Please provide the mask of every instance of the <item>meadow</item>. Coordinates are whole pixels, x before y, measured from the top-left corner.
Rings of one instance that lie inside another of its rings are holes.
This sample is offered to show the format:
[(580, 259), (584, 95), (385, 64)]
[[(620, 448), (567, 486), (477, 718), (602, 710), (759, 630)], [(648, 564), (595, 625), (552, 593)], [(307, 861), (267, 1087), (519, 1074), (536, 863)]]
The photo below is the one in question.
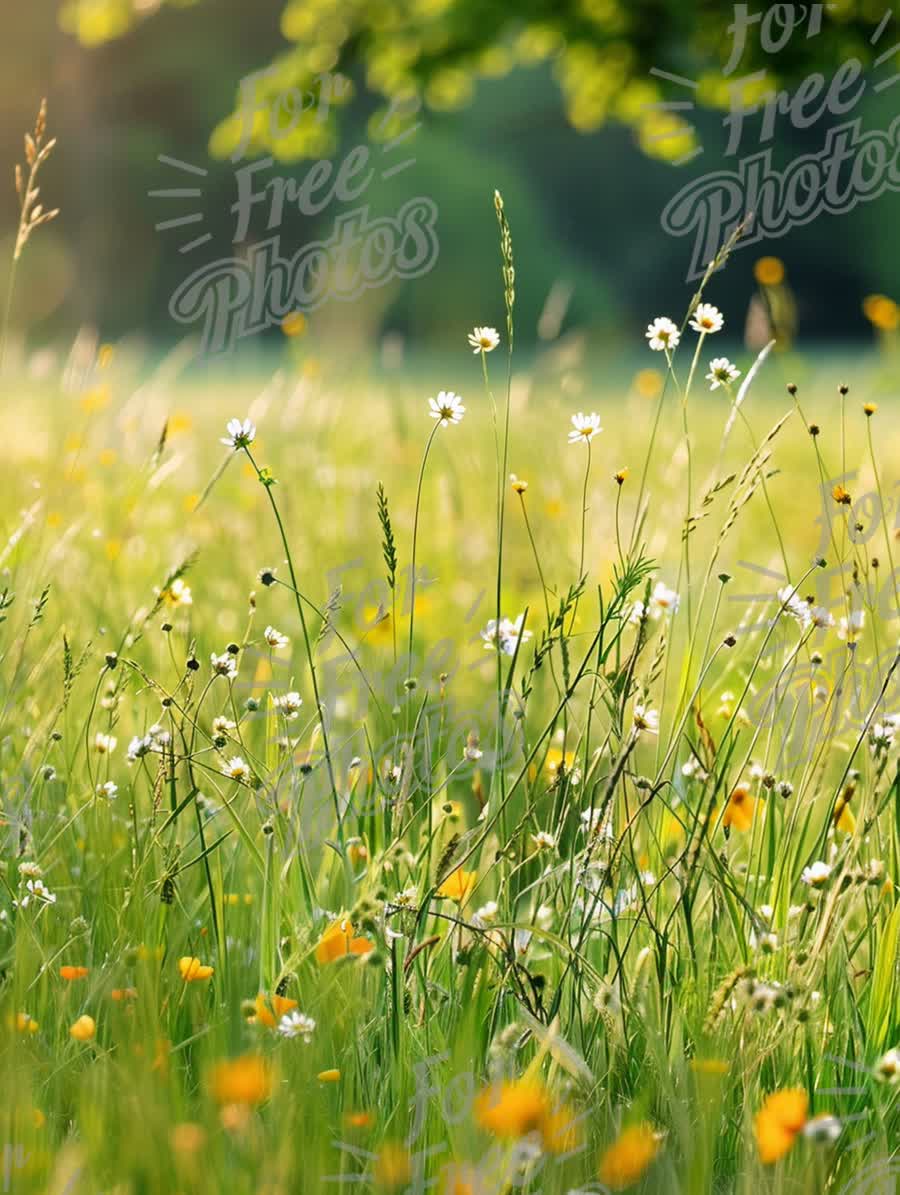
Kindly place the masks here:
[(64, 354), (7, 352), (6, 466), (2, 481), (2, 862), (0, 866), (0, 1022), (3, 1191), (31, 1193), (438, 1191), (446, 1195), (597, 1191), (782, 1193), (893, 1190), (900, 1164), (900, 984), (898, 980), (900, 492), (896, 390), (900, 315), (882, 299), (871, 352), (740, 348), (742, 313), (717, 311), (714, 273), (684, 311), (620, 333), (620, 352), (595, 354), (576, 331), (533, 354), (515, 349), (515, 270), (527, 268), (528, 246), (517, 244), (498, 201), (499, 255), (472, 284), (473, 316), (497, 327), (460, 328), (458, 353), (432, 359), (392, 342), (351, 355), (296, 316), (269, 364), (192, 363), (189, 347), (152, 362), (138, 342), (106, 346), (86, 331)]

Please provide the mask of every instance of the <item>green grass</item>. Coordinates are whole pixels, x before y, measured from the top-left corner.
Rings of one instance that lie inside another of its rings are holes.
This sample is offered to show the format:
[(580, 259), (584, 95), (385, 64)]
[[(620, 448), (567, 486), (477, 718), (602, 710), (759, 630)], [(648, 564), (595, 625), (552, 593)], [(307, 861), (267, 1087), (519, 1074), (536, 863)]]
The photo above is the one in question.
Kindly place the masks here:
[[(599, 1160), (624, 1126), (644, 1122), (664, 1136), (640, 1189), (668, 1193), (852, 1190), (866, 1167), (897, 1157), (899, 1090), (872, 1074), (881, 1056), (900, 1043), (897, 749), (872, 752), (868, 729), (897, 707), (897, 486), (896, 348), (867, 356), (773, 355), (762, 368), (724, 445), (730, 397), (706, 392), (707, 341), (687, 407), (691, 481), (677, 389), (667, 387), (652, 455), (646, 454), (658, 400), (634, 371), (659, 365), (663, 354), (594, 363), (573, 343), (512, 367), (507, 468), (505, 343), (486, 359), (498, 420), (462, 331), (458, 359), (390, 373), (310, 340), (289, 343), (275, 376), (250, 378), (217, 368), (184, 377), (171, 359), (146, 376), (126, 345), (100, 366), (92, 348), (39, 384), (24, 375), (7, 393), (4, 578), (0, 974), (4, 1187), (17, 1192), (264, 1192), (375, 1189), (565, 1192), (597, 1182)], [(573, 1156), (535, 1152), (486, 1131), (476, 1098), (492, 1077), (528, 1075), (578, 1121)], [(838, 1142), (819, 1146), (801, 1135), (776, 1166), (761, 1163), (752, 1121), (771, 1091), (803, 1088), (813, 1114), (830, 1111), (844, 1123)], [(786, 577), (836, 615), (864, 608), (865, 629), (853, 650), (831, 630), (802, 630), (774, 596)], [(272, 1088), (261, 1102), (236, 1108), (215, 1098), (214, 1066), (247, 1053), (268, 1060)], [(417, 487), (431, 424), (426, 399), (442, 388), (462, 393), (468, 411), (460, 426), (437, 429), (421, 478), (414, 624), (409, 609)], [(247, 1002), (278, 989), (317, 1023), (308, 1043), (249, 1022)], [(375, 948), (328, 964), (315, 958), (324, 931), (342, 913)], [(526, 611), (530, 638), (511, 656), (486, 649), (480, 633), (498, 612), (509, 619)], [(681, 594), (678, 612), (636, 624), (628, 616), (659, 580)], [(572, 412), (599, 410), (605, 430), (587, 446), (566, 444)], [(218, 442), (231, 415), (258, 425), (251, 458)], [(27, 861), (38, 864), (56, 903), (21, 905)], [(157, 723), (170, 737), (129, 765), (126, 746)], [(476, 874), (462, 905), (437, 891), (458, 866)], [(746, 783), (750, 826), (725, 826), (730, 794)], [(237, 644), (237, 680), (213, 676), (209, 657)], [(184, 983), (177, 963), (185, 955), (215, 967), (209, 980)], [(294, 689), (304, 700), (297, 719), (285, 722), (272, 699)], [(659, 736), (633, 727), (636, 703), (659, 713)], [(815, 859), (833, 866), (820, 892), (800, 880)], [(159, 595), (180, 576), (193, 602), (174, 607)], [(83, 1013), (96, 1021), (94, 1040), (74, 1041), (68, 1030)], [(687, 331), (675, 365), (683, 385), (696, 337)], [(850, 508), (831, 498), (831, 484), (852, 471)], [(290, 636), (289, 649), (270, 651), (262, 638), (268, 624)], [(498, 473), (504, 490), (502, 571), (498, 582)], [(848, 796), (855, 825), (835, 830), (836, 804)], [(383, 548), (387, 525), (397, 555), (393, 590)], [(310, 658), (323, 705), (328, 752), (315, 706)], [(248, 765), (239, 783), (221, 771), (237, 755)], [(86, 966), (87, 977), (65, 982), (60, 966)], [(508, 471), (530, 483), (521, 498), (508, 485)], [(16, 1013), (34, 1018), (35, 1032), (14, 1030)], [(97, 733), (117, 738), (113, 751), (97, 753)], [(611, 830), (585, 833), (592, 810)], [(93, 795), (109, 779), (117, 799)], [(745, 375), (753, 358), (731, 349)], [(802, 416), (785, 386), (797, 382)], [(693, 758), (706, 778), (681, 771)]]

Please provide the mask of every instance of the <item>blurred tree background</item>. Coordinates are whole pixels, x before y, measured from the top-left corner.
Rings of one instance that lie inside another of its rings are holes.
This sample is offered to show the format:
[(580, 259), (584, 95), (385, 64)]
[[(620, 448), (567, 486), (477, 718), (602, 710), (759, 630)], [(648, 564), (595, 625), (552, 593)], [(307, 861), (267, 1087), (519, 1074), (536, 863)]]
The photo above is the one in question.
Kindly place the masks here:
[[(373, 215), (392, 214), (411, 196), (428, 196), (438, 207), (439, 262), (430, 274), (321, 311), (321, 320), (351, 323), (358, 332), (394, 328), (428, 344), (458, 343), (460, 325), (501, 321), (501, 295), (485, 265), (497, 258), (492, 190), (504, 191), (519, 261), (517, 303), (522, 338), (534, 338), (549, 293), (572, 296), (563, 318), (616, 343), (661, 311), (681, 312), (693, 288), (685, 281), (693, 242), (665, 234), (659, 220), (668, 200), (691, 179), (735, 163), (725, 156), (727, 87), (721, 71), (731, 52), (733, 4), (668, 0), (265, 0), (43, 0), (39, 4), (7, 6), (0, 78), (3, 99), (0, 158), (9, 165), (9, 185), (0, 195), (5, 262), (18, 215), (11, 171), (42, 95), (49, 99), (50, 131), (60, 142), (44, 173), (42, 197), (63, 212), (26, 250), (31, 261), (16, 292), (15, 319), (38, 343), (91, 322), (106, 339), (136, 331), (166, 341), (184, 334), (167, 313), (171, 293), (198, 265), (234, 253), (235, 164), (228, 159), (238, 139), (239, 80), (272, 64), (259, 97), (314, 90), (321, 72), (338, 72), (352, 84), (332, 105), (327, 121), (301, 120), (293, 133), (272, 138), (259, 118), (249, 156), (275, 155), (277, 173), (303, 181), (315, 157), (342, 159), (355, 145), (369, 144), (374, 162), (422, 101), (419, 130), (403, 145), (416, 164), (400, 174), (375, 180), (363, 198)], [(872, 335), (860, 305), (873, 290), (900, 298), (900, 247), (895, 190), (844, 215), (824, 215), (784, 237), (746, 248), (716, 283), (710, 297), (733, 311), (744, 308), (754, 288), (752, 262), (765, 253), (785, 260), (804, 336), (852, 339)], [(870, 64), (897, 40), (896, 20), (876, 49), (871, 40), (890, 8), (885, 1), (846, 0), (830, 6), (817, 37), (800, 26), (777, 55), (762, 49), (756, 24), (737, 74), (765, 69), (772, 84), (789, 87), (816, 70), (829, 77), (851, 56)], [(289, 208), (282, 232), (284, 257), (331, 231), (340, 205), (334, 202), (316, 217)], [(801, 134), (782, 117), (773, 146), (776, 166), (820, 149), (835, 118), (826, 117)], [(192, 181), (158, 159), (161, 154), (204, 168), (200, 198), (179, 207), (149, 194)], [(858, 111), (865, 128), (887, 129), (896, 115), (895, 90), (870, 88)], [(156, 230), (155, 225), (191, 210), (203, 215), (195, 230), (212, 234), (206, 247), (186, 256), (178, 251), (192, 230)], [(685, 100), (686, 89), (650, 74), (652, 67), (697, 81), (698, 110), (686, 116), (652, 107), (660, 100)], [(691, 145), (704, 147), (700, 157), (675, 166)], [(264, 235), (263, 213), (252, 235)]]

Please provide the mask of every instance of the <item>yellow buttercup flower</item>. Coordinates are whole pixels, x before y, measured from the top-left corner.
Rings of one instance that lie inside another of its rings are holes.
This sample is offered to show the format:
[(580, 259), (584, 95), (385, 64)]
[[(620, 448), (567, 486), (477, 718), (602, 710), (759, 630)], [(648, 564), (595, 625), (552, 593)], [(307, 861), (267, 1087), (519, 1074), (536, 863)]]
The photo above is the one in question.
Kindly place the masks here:
[(437, 891), (438, 896), (453, 900), (461, 905), (465, 903), (477, 879), (477, 873), (473, 871), (467, 871), (459, 868), (450, 874)]
[(320, 1082), (335, 1083), (340, 1080), (340, 1071), (334, 1067), (320, 1072), (317, 1074), (317, 1078)]
[(393, 1189), (405, 1186), (409, 1183), (412, 1175), (411, 1159), (408, 1150), (402, 1145), (387, 1142), (382, 1148), (377, 1155), (374, 1166), (374, 1176), (376, 1183), (387, 1189)]
[(769, 1095), (754, 1121), (754, 1129), (761, 1161), (765, 1164), (772, 1164), (787, 1154), (791, 1148), (797, 1136), (803, 1129), (807, 1121), (808, 1103), (806, 1092), (800, 1089), (787, 1089)]
[(751, 829), (756, 801), (745, 787), (739, 785), (732, 792), (723, 816), (723, 825), (727, 827), (733, 827), (740, 831), (745, 832)]
[(204, 981), (210, 978), (214, 972), (214, 967), (203, 964), (199, 958), (188, 956), (183, 956), (178, 961), (178, 967), (184, 982)]
[(479, 1125), (496, 1136), (503, 1138), (519, 1138), (539, 1129), (550, 1111), (547, 1095), (541, 1084), (534, 1080), (524, 1078), (513, 1081), (504, 1081), (490, 1085), (477, 1096), (474, 1105), (474, 1116)]
[(887, 296), (880, 294), (874, 294), (866, 297), (863, 302), (863, 311), (866, 317), (874, 327), (882, 331), (892, 331), (900, 327), (900, 306)]
[(606, 1151), (601, 1160), (599, 1174), (601, 1181), (614, 1190), (623, 1190), (638, 1182), (658, 1154), (660, 1147), (660, 1138), (651, 1125), (644, 1122), (624, 1129), (614, 1143)]
[(757, 260), (754, 266), (754, 276), (757, 282), (766, 286), (777, 286), (783, 282), (785, 275), (784, 263), (778, 258), (773, 256), (766, 256)]
[(93, 1039), (96, 1033), (96, 1025), (94, 1019), (88, 1015), (81, 1015), (70, 1028), (69, 1032), (71, 1037), (76, 1040), (82, 1042), (87, 1042)]

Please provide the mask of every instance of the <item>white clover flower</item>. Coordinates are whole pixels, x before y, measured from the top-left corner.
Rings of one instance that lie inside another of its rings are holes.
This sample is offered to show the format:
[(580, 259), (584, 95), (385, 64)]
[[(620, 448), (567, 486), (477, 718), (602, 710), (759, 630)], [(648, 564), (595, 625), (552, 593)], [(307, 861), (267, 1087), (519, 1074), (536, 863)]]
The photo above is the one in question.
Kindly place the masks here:
[(95, 736), (94, 743), (94, 748), (97, 753), (102, 754), (111, 753), (117, 745), (118, 741), (116, 737), (99, 731)]
[(238, 781), (245, 781), (249, 779), (251, 774), (251, 770), (245, 761), (239, 756), (235, 756), (230, 759), (226, 760), (221, 769), (223, 775)]
[(281, 1017), (277, 1030), (278, 1034), (289, 1039), (303, 1038), (304, 1043), (309, 1044), (316, 1027), (316, 1021), (312, 1018), (301, 1013), (297, 1010), (293, 1010)]
[(674, 349), (680, 341), (680, 333), (678, 327), (670, 318), (664, 316), (655, 318), (648, 326), (645, 335), (648, 341), (650, 349), (654, 351), (664, 351)]
[(273, 697), (273, 703), (276, 709), (288, 720), (293, 720), (298, 716), (302, 703), (302, 699), (297, 691), (290, 691), (289, 692)]
[(19, 864), (18, 871), (19, 875), (24, 879), (40, 879), (43, 875), (42, 869), (34, 860), (28, 860)]
[(724, 318), (718, 308), (711, 304), (701, 303), (696, 308), (690, 321), (690, 327), (698, 333), (711, 334), (718, 332), (723, 326)]
[(568, 443), (573, 444), (583, 442), (588, 442), (597, 434), (603, 430), (600, 424), (600, 416), (593, 412), (588, 416), (580, 412), (570, 418), (574, 429), (568, 433)]
[(440, 426), (445, 427), (452, 424), (458, 424), (462, 419), (466, 409), (462, 403), (461, 398), (453, 392), (443, 390), (438, 393), (437, 398), (429, 398), (430, 416), (439, 421)]
[(531, 840), (538, 851), (547, 850), (554, 850), (556, 847), (556, 840), (555, 836), (545, 831), (539, 831), (530, 835)]
[(811, 887), (815, 888), (819, 888), (823, 887), (830, 877), (832, 870), (831, 866), (823, 861), (816, 861), (810, 866), (805, 868), (801, 874), (801, 881)]
[(709, 363), (710, 372), (706, 376), (706, 380), (710, 382), (710, 392), (721, 386), (729, 386), (741, 375), (741, 371), (734, 366), (727, 357), (713, 358)]
[(639, 733), (645, 731), (651, 734), (658, 734), (659, 730), (659, 716), (658, 712), (641, 704), (635, 704), (633, 711), (633, 724), (635, 728)]
[(236, 657), (228, 651), (219, 655), (212, 653), (210, 658), (211, 662), (211, 666), (214, 674), (224, 676), (230, 680), (235, 679), (238, 671)]
[(860, 609), (851, 612), (849, 616), (841, 616), (837, 634), (840, 639), (847, 642), (850, 646), (854, 645), (860, 636), (865, 624), (865, 611)]
[(128, 762), (134, 762), (138, 759), (148, 754), (153, 750), (154, 744), (152, 737), (149, 734), (141, 737), (137, 736), (133, 737), (128, 746), (126, 756)]
[(113, 781), (107, 781), (98, 785), (96, 789), (97, 795), (103, 797), (108, 800), (113, 800), (117, 797), (118, 791), (118, 787)]
[(222, 438), (220, 442), (236, 450), (245, 447), (249, 447), (254, 441), (256, 434), (256, 429), (253, 423), (248, 419), (241, 420), (233, 417), (226, 426), (227, 436)]
[(272, 626), (266, 626), (264, 633), (264, 638), (269, 647), (276, 649), (282, 649), (288, 647), (290, 643), (290, 638)]
[(807, 1122), (801, 1131), (804, 1137), (816, 1143), (832, 1143), (838, 1140), (843, 1130), (842, 1122), (835, 1116), (831, 1114), (823, 1113), (812, 1118)]
[(875, 1066), (873, 1072), (876, 1077), (887, 1083), (896, 1084), (900, 1081), (900, 1050), (891, 1047), (882, 1057)]
[(476, 355), (480, 352), (490, 352), (499, 345), (500, 337), (496, 329), (492, 327), (482, 327), (476, 326), (468, 336), (468, 342)]

